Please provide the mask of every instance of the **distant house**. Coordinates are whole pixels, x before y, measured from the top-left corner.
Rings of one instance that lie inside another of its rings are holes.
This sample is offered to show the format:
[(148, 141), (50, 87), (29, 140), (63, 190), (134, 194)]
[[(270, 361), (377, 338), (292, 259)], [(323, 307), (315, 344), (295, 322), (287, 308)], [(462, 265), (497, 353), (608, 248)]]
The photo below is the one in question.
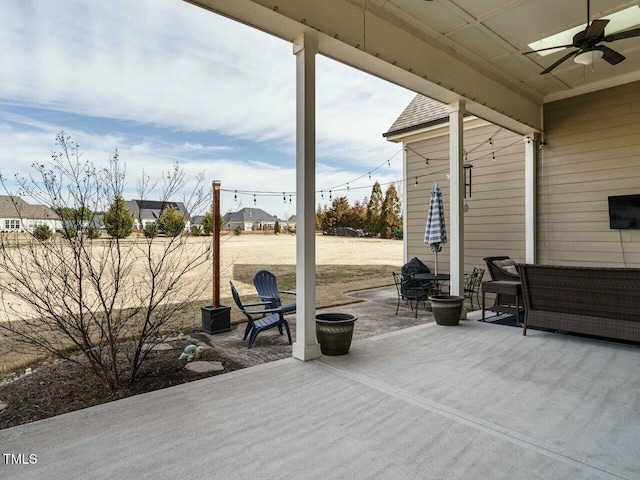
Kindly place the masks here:
[(227, 230), (234, 230), (238, 228), (243, 231), (252, 231), (273, 230), (275, 226), (276, 217), (267, 213), (264, 210), (256, 208), (244, 208), (236, 212), (230, 212), (224, 215), (223, 219), (224, 229)]
[(198, 216), (193, 216), (191, 219), (191, 229), (193, 229), (195, 227), (202, 229), (202, 222), (204, 218), (204, 215), (196, 215)]
[(169, 206), (174, 206), (179, 214), (185, 217), (186, 221), (185, 229), (188, 230), (191, 228), (191, 219), (183, 202), (143, 200), (127, 200), (127, 206), (134, 215), (135, 221), (134, 225), (135, 229), (143, 229), (148, 223), (156, 223), (161, 214), (163, 209)]
[(47, 225), (50, 229), (54, 231), (62, 228), (62, 222), (58, 215), (50, 208), (42, 205), (32, 205), (28, 203), (20, 197), (14, 196), (6, 196), (0, 195), (0, 230), (3, 232), (32, 232), (38, 225)]

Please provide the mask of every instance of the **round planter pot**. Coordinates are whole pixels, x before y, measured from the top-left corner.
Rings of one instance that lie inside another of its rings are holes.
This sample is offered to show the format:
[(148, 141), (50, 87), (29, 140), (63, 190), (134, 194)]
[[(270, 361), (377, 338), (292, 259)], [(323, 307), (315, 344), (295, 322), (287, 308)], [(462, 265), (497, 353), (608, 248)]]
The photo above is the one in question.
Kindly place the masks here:
[(354, 322), (358, 319), (354, 315), (338, 313), (327, 313), (316, 315), (316, 333), (322, 354), (332, 356), (343, 355), (348, 353), (351, 344), (354, 326)]
[(450, 326), (454, 326), (459, 324), (464, 298), (463, 296), (441, 295), (435, 295), (428, 298), (431, 302), (432, 310), (435, 320), (438, 325)]

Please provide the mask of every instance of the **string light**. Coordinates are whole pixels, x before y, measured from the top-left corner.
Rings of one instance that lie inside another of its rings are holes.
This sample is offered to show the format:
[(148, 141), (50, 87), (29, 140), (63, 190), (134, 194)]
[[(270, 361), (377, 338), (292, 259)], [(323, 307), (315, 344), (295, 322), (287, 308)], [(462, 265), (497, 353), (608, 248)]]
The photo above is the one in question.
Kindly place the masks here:
[[(390, 160), (394, 158), (400, 151), (411, 151), (417, 156), (425, 160), (425, 165), (429, 165), (433, 161), (448, 161), (450, 157), (434, 158), (429, 158), (417, 152), (407, 144), (393, 155), (378, 166), (357, 178), (353, 179), (348, 182), (338, 185), (332, 187), (329, 191), (329, 200), (333, 199), (333, 191), (340, 192), (370, 188), (370, 184), (363, 186), (351, 186), (354, 182), (366, 177), (371, 181), (373, 173), (386, 164), (390, 169)], [(496, 152), (503, 150), (521, 142), (521, 139), (509, 145), (501, 147), (495, 148), (491, 151), (473, 158), (469, 159), (470, 154), (484, 145), (493, 145), (493, 137), (503, 129), (499, 128), (490, 138), (478, 144), (470, 150), (463, 150), (465, 164), (466, 163), (489, 157), (495, 162), (496, 158)], [(286, 196), (289, 195), (289, 203), (292, 203), (292, 197), (296, 192), (253, 191), (233, 190), (221, 189), (222, 191), (234, 193), (234, 200), (238, 201), (238, 195), (253, 195), (254, 205), (257, 205), (257, 197), (261, 196), (265, 197), (283, 195), (283, 202), (286, 203)], [(441, 171), (432, 171), (426, 174), (413, 177), (417, 186), (421, 177), (427, 177), (442, 173), (448, 172), (448, 168)], [(408, 182), (408, 179), (404, 179), (381, 183), (381, 186), (396, 184), (400, 182)], [(320, 190), (321, 197), (324, 201), (324, 190)], [(528, 142), (532, 141), (531, 137), (525, 137)]]
[(283, 202), (286, 203), (286, 195), (284, 191), (283, 194)]

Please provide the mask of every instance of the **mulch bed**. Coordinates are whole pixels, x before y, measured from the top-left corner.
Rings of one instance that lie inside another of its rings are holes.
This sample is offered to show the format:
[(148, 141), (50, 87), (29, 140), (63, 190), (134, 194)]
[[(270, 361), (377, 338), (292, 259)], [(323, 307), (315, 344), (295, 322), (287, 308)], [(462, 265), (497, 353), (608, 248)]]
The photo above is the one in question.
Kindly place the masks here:
[(5, 409), (0, 411), (0, 429), (19, 425), (131, 396), (164, 388), (240, 369), (244, 366), (217, 353), (215, 349), (206, 349), (200, 360), (221, 362), (225, 368), (223, 372), (197, 373), (185, 369), (186, 360), (178, 359), (185, 346), (192, 342), (185, 340), (171, 342), (173, 350), (153, 351), (142, 366), (140, 378), (131, 388), (124, 388), (110, 395), (89, 372), (72, 362), (60, 361), (36, 367), (32, 374), (23, 376), (10, 383), (0, 386), (0, 402), (8, 405)]

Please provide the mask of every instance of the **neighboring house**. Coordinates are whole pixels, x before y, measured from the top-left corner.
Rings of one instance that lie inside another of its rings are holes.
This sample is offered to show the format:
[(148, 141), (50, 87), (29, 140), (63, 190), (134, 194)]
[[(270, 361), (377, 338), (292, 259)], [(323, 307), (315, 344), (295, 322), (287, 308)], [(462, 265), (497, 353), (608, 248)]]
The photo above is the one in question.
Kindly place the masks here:
[(275, 216), (269, 214), (263, 210), (258, 208), (244, 208), (236, 212), (230, 212), (224, 215), (223, 219), (224, 229), (227, 230), (234, 230), (238, 228), (243, 231), (254, 231), (273, 230), (275, 226), (276, 218)]
[[(545, 104), (545, 142), (539, 150), (536, 173), (536, 239), (537, 263), (565, 265), (640, 267), (640, 230), (619, 230), (609, 228), (608, 196), (640, 194), (640, 155), (635, 154), (640, 146), (640, 119), (633, 106), (640, 104), (640, 81)], [(507, 255), (519, 262), (525, 261), (526, 248), (525, 155), (526, 138), (477, 117), (467, 116), (464, 122), (464, 149), (467, 153), (466, 163), (473, 165), (467, 187), (464, 218), (464, 270), (469, 273), (474, 266), (484, 268), (483, 256)], [(403, 203), (407, 206), (405, 217), (405, 258), (418, 257), (432, 266), (434, 255), (423, 240), (431, 187), (436, 181), (442, 189), (446, 222), (450, 227), (449, 204), (449, 120), (446, 106), (418, 94), (384, 135), (389, 141), (404, 143), (407, 185)], [(445, 273), (449, 270), (450, 244), (446, 244), (439, 256), (440, 269)], [(598, 115), (584, 115), (597, 109)]]
[(196, 215), (198, 216), (193, 216), (191, 220), (191, 228), (195, 227), (202, 228), (202, 223), (204, 216), (205, 215)]
[(295, 232), (296, 230), (296, 217), (297, 216), (293, 215), (285, 222), (283, 222), (284, 224), (285, 231)]
[(32, 232), (38, 225), (47, 225), (53, 231), (57, 230), (62, 228), (62, 222), (56, 213), (51, 209), (42, 205), (32, 205), (28, 203), (20, 197), (0, 195), (0, 231), (5, 232)]
[(143, 200), (127, 200), (127, 205), (134, 215), (135, 220), (134, 227), (136, 229), (143, 229), (147, 224), (157, 222), (164, 208), (171, 205), (175, 207), (180, 215), (184, 216), (186, 220), (185, 230), (189, 230), (191, 227), (191, 220), (185, 206), (182, 202)]

